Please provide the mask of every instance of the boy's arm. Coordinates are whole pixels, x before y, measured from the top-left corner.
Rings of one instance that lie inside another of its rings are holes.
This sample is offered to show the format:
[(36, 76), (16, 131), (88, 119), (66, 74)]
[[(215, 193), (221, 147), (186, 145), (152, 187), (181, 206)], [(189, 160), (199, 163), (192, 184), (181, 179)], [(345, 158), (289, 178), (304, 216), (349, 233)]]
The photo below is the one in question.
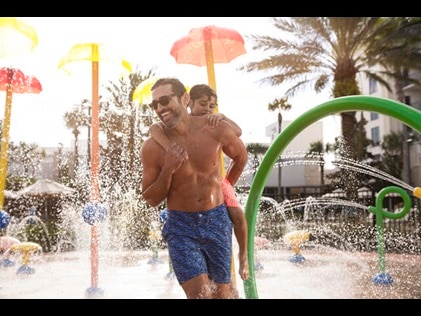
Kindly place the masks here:
[(239, 138), (242, 134), (242, 129), (232, 120), (227, 117), (222, 113), (216, 113), (208, 115), (207, 114), (208, 124), (212, 127), (218, 126), (218, 125), (221, 120), (225, 120), (226, 121), (234, 128), (235, 133)]
[(170, 144), (170, 142), (168, 138), (165, 134), (162, 127), (161, 122), (157, 122), (153, 124), (149, 127), (149, 130), (152, 138), (162, 146), (166, 151)]
[(241, 139), (236, 135), (234, 126), (227, 121), (223, 119), (217, 128), (220, 134), (220, 138), (222, 145), (222, 150), (225, 155), (231, 159), (230, 165), (226, 171), (226, 177), (229, 182), (234, 185), (240, 177), (247, 163), (248, 159), (248, 154), (245, 146)]

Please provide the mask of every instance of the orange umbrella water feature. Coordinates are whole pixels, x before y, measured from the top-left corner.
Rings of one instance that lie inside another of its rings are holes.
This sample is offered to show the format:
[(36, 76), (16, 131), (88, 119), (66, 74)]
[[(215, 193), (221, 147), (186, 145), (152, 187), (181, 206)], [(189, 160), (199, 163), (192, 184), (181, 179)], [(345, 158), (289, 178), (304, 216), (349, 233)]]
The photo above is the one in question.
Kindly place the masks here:
[(211, 25), (211, 26), (200, 27), (191, 29), (187, 36), (181, 38), (174, 43), (171, 49), (170, 53), (175, 59), (178, 64), (188, 64), (207, 67), (208, 81), (209, 85), (216, 91), (216, 87), (214, 67), (214, 63), (228, 63), (237, 57), (246, 53), (244, 45), (244, 40), (240, 34), (236, 30)]
[[(216, 87), (214, 65), (216, 63), (228, 63), (237, 57), (246, 53), (244, 45), (244, 40), (240, 33), (232, 29), (228, 28), (219, 27), (213, 25), (193, 28), (189, 31), (188, 35), (177, 40), (172, 46), (170, 53), (175, 59), (178, 64), (190, 64), (198, 66), (207, 66), (208, 83), (210, 87), (217, 91)], [(221, 151), (221, 168), (222, 176), (225, 176), (225, 169), (223, 155)], [(234, 261), (232, 261), (232, 266), (233, 284), (235, 285), (235, 271)], [(219, 111), (217, 106), (215, 110), (217, 112)]]
[(12, 99), (13, 93), (32, 93), (39, 94), (42, 90), (41, 83), (35, 77), (26, 75), (20, 70), (16, 68), (5, 67), (0, 69), (0, 91), (6, 91), (6, 96), (5, 111), (3, 123), (2, 137), (0, 157), (0, 208), (3, 208), (6, 178), (7, 172), (7, 158), (9, 142), (9, 136), (11, 117)]
[[(94, 43), (80, 43), (74, 45), (69, 51), (67, 55), (62, 58), (59, 62), (58, 68), (63, 70), (70, 74), (68, 66), (77, 62), (91, 62), (92, 90), (91, 126), (92, 130), (91, 155), (91, 180), (92, 188), (91, 197), (92, 207), (88, 210), (95, 210), (99, 202), (100, 195), (98, 174), (99, 168), (99, 62), (110, 60), (106, 55), (102, 44)], [(87, 291), (86, 295), (101, 295), (103, 291), (98, 288), (98, 234), (97, 227), (94, 219), (91, 223), (91, 286)], [(131, 72), (131, 65), (123, 59), (120, 64), (127, 70)]]

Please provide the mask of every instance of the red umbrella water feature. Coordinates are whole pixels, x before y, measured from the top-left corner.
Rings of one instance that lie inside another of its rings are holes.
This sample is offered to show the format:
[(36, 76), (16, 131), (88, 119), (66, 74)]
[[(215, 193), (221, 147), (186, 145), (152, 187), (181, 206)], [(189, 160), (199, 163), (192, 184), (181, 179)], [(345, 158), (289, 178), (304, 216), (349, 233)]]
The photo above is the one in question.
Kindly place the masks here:
[(2, 208), (4, 204), (4, 195), (7, 171), (7, 157), (9, 142), (9, 136), (11, 117), (12, 99), (13, 93), (32, 93), (39, 94), (42, 90), (41, 83), (35, 77), (26, 75), (20, 70), (16, 68), (5, 67), (0, 69), (0, 91), (6, 91), (6, 96), (5, 111), (3, 125), (0, 158), (0, 208)]
[[(6, 91), (6, 98), (5, 115), (3, 123), (3, 130), (1, 151), (0, 160), (0, 210), (4, 206), (4, 194), (7, 170), (7, 155), (9, 138), (10, 120), (12, 97), (12, 93), (39, 93), (42, 89), (39, 81), (32, 77), (25, 76), (20, 70), (13, 68), (2, 68), (0, 75), (0, 90)], [(38, 39), (36, 31), (29, 25), (18, 19), (13, 17), (0, 17), (0, 58), (25, 54), (30, 52), (38, 45)]]

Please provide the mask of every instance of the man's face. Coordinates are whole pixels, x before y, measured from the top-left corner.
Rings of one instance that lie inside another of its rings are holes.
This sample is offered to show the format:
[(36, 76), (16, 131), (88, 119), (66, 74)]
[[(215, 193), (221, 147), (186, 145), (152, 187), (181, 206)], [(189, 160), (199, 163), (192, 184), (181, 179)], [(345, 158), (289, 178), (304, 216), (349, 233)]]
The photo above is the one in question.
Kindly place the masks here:
[(157, 86), (152, 92), (152, 107), (155, 111), (160, 119), (167, 127), (171, 128), (176, 126), (180, 120), (183, 109), (179, 96), (173, 94), (171, 84)]

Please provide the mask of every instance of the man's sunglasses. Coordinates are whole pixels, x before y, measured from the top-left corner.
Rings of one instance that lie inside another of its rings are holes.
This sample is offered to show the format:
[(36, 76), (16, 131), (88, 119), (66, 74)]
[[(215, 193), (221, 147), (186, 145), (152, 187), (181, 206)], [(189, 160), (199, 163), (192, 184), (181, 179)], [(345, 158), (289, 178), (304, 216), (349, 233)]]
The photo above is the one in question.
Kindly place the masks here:
[(162, 105), (163, 106), (167, 106), (169, 103), (172, 97), (178, 95), (176, 94), (169, 94), (171, 95), (167, 95), (161, 96), (158, 100), (154, 100), (148, 105), (154, 110), (156, 110), (158, 106), (158, 103)]

